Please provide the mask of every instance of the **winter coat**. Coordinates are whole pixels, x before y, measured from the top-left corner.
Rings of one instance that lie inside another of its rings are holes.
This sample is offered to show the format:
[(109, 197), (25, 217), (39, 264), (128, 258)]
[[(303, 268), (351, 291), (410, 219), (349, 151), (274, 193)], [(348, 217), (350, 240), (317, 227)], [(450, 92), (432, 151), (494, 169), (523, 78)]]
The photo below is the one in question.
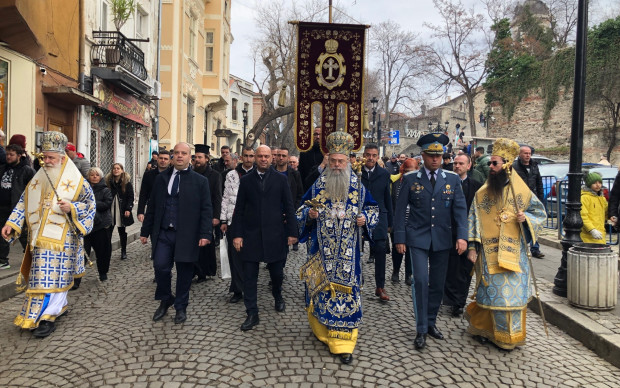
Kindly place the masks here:
[[(584, 186), (581, 193), (581, 200), (582, 206), (581, 211), (581, 215), (583, 222), (583, 226), (580, 235), (584, 243), (590, 243), (605, 244), (606, 242), (605, 224), (608, 205), (606, 198), (602, 194), (602, 190), (597, 193), (590, 189)], [(594, 239), (589, 232), (594, 228), (603, 234), (602, 239), (598, 240)]]
[(536, 161), (530, 159), (529, 170), (529, 174), (525, 165), (524, 166), (519, 157), (513, 164), (513, 168), (528, 186), (532, 192), (536, 195), (538, 199), (542, 202), (544, 201), (542, 178)]
[[(134, 222), (133, 216), (131, 212), (134, 204), (134, 193), (129, 174), (125, 172), (122, 173), (126, 175), (127, 182), (124, 193), (122, 190), (121, 184), (116, 182), (111, 174), (106, 175), (105, 181), (108, 186), (109, 187), (113, 197), (117, 197), (119, 202), (119, 206), (121, 214), (122, 224), (117, 226), (122, 227), (131, 226)], [(130, 212), (129, 217), (124, 217), (125, 210)]]
[(87, 159), (78, 155), (72, 160), (85, 179), (88, 177), (88, 171), (89, 171), (91, 167), (90, 163)]
[(608, 218), (613, 216), (618, 217), (620, 212), (620, 171), (615, 178), (615, 183), (609, 194), (609, 199)]
[(490, 156), (485, 154), (476, 159), (474, 168), (483, 174), (485, 180), (488, 178), (489, 174), (490, 168), (491, 167), (486, 164), (490, 161)]
[(94, 220), (94, 225), (91, 233), (108, 227), (112, 224), (112, 217), (110, 209), (112, 205), (113, 199), (112, 193), (103, 180), (98, 183), (91, 186), (96, 200), (96, 212)]
[(13, 209), (17, 204), (28, 183), (32, 179), (35, 174), (34, 169), (28, 165), (27, 160), (22, 159), (14, 166), (10, 166), (7, 164), (0, 165), (0, 179), (8, 169), (12, 168), (14, 169), (12, 178), (11, 189), (11, 204), (0, 204), (0, 206)]

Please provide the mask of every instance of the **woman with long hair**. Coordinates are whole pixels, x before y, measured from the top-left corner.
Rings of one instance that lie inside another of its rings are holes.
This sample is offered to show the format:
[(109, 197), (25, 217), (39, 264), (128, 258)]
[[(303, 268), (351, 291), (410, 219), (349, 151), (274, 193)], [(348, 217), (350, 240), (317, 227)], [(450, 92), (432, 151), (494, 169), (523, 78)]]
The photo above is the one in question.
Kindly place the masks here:
[(124, 169), (123, 165), (119, 163), (115, 163), (112, 167), (112, 171), (106, 175), (105, 181), (113, 196), (113, 202), (111, 210), (112, 216), (112, 225), (118, 227), (118, 231), (121, 245), (121, 260), (127, 259), (126, 249), (127, 243), (127, 236), (125, 228), (133, 224), (134, 220), (131, 212), (134, 204), (134, 191), (130, 181), (131, 177)]
[(111, 253), (112, 216), (110, 211), (113, 201), (112, 193), (103, 180), (104, 175), (101, 169), (97, 167), (93, 167), (88, 170), (87, 178), (93, 190), (96, 202), (96, 211), (93, 228), (90, 234), (86, 235), (84, 239), (86, 253), (90, 255), (91, 246), (96, 254), (97, 268), (99, 273), (99, 277), (101, 281), (107, 280), (107, 274), (109, 269)]

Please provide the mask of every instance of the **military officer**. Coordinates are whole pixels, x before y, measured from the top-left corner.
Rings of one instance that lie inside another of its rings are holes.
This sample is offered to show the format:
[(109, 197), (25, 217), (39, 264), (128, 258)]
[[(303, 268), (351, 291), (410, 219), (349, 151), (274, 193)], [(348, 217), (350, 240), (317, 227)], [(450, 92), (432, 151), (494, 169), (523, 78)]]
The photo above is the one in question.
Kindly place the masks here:
[[(452, 241), (452, 227), (456, 228), (456, 249), (461, 255), (467, 248), (467, 224), (466, 203), (459, 177), (454, 172), (441, 170), (443, 148), (449, 141), (448, 137), (440, 133), (431, 133), (420, 138), (417, 143), (421, 148), (424, 167), (416, 173), (405, 176), (396, 205), (394, 220), (394, 238), (397, 250), (402, 253), (408, 252), (412, 261), (414, 282), (412, 286), (413, 302), (417, 333), (414, 343), (417, 350), (425, 348), (427, 334), (438, 340), (443, 339), (443, 335), (436, 326), (436, 318), (443, 295), (444, 286)], [(405, 216), (409, 205), (409, 217)]]

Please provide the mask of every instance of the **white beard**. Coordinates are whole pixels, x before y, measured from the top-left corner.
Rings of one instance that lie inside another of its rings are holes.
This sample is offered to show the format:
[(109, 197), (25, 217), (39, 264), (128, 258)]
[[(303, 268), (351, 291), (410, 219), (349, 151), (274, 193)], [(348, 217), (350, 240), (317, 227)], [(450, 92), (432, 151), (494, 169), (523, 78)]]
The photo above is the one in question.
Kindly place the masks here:
[(327, 196), (332, 200), (337, 201), (341, 201), (347, 198), (349, 193), (349, 189), (351, 173), (351, 170), (348, 165), (342, 170), (334, 170), (328, 167), (325, 173), (326, 178), (326, 182), (325, 189)]
[[(52, 183), (52, 184), (56, 184), (56, 183), (60, 176), (61, 170), (61, 164), (51, 167), (40, 167), (44, 168)], [(42, 183), (42, 193), (46, 196), (51, 193), (53, 197), (54, 192), (48, 179), (44, 178)]]

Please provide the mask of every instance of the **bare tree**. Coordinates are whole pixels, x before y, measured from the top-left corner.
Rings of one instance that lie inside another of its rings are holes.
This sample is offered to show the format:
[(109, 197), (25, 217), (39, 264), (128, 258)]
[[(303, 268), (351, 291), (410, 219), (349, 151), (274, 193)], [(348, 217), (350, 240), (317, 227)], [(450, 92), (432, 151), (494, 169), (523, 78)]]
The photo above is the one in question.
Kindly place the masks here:
[(565, 47), (574, 41), (574, 37), (577, 20), (577, 0), (547, 0), (547, 3), (549, 11), (549, 18), (550, 28), (553, 34), (554, 43), (556, 48), (560, 49)]
[(481, 2), (485, 7), (487, 11), (487, 14), (492, 23), (493, 24), (497, 22), (502, 19), (506, 18), (511, 19), (513, 15), (515, 6), (516, 4), (516, 0), (481, 0)]
[(458, 86), (467, 98), (469, 122), (472, 136), (476, 136), (476, 121), (474, 103), (475, 98), (481, 90), (481, 82), (486, 78), (486, 69), (485, 65), (487, 54), (490, 49), (490, 39), (484, 33), (484, 17), (473, 10), (466, 10), (461, 0), (432, 0), (441, 17), (441, 23), (437, 25), (425, 24), (431, 31), (436, 41), (423, 47), (422, 54), (426, 66), (435, 80), (439, 81), (437, 90), (446, 93), (454, 86)]
[[(295, 99), (297, 27), (289, 22), (294, 20), (313, 21), (326, 21), (327, 10), (323, 0), (311, 0), (298, 7), (294, 1), (290, 8), (286, 6), (283, 0), (260, 2), (257, 8), (255, 17), (258, 28), (258, 35), (253, 44), (254, 72), (253, 81), (257, 88), (262, 101), (263, 113), (248, 133), (248, 145), (253, 145), (263, 131), (271, 138), (274, 145), (295, 148), (293, 143), (294, 109), (293, 103)], [(284, 86), (286, 91), (286, 98), (280, 98)], [(334, 21), (339, 19), (335, 16)], [(281, 101), (283, 106), (279, 105)]]

